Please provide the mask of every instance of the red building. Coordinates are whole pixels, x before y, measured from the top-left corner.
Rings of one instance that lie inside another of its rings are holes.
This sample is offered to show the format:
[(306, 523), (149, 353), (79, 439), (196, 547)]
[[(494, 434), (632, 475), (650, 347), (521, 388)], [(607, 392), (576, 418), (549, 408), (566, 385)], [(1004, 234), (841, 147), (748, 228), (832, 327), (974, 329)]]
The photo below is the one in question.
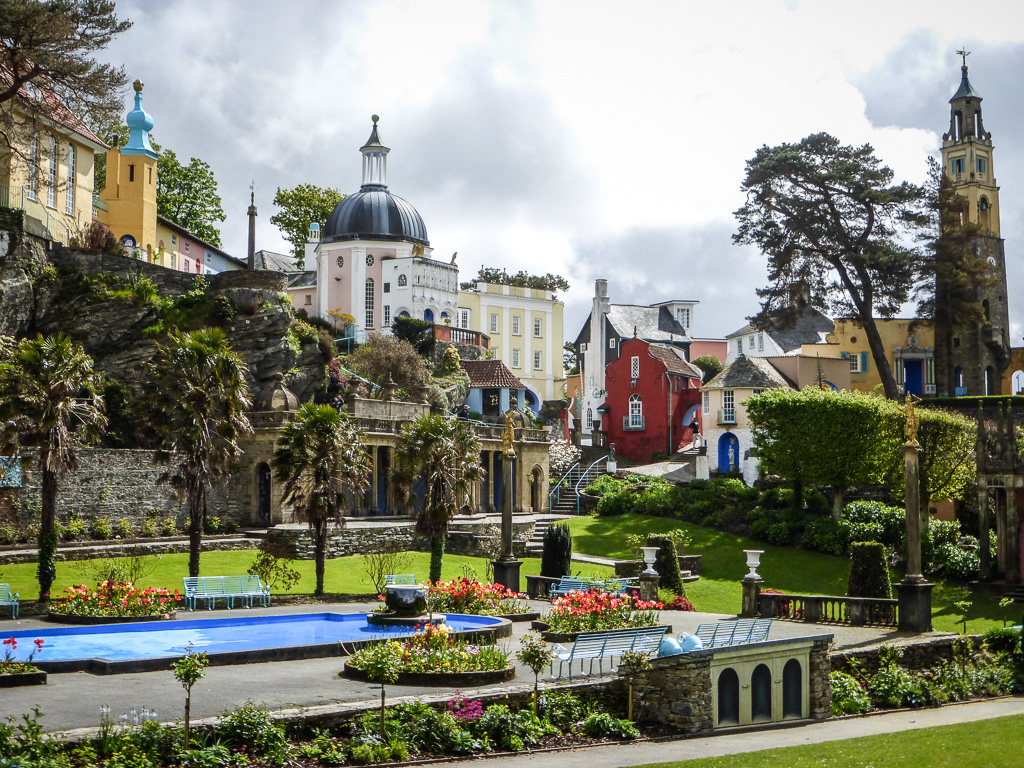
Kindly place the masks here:
[(692, 439), (692, 430), (689, 425), (699, 421), (701, 371), (687, 361), (683, 350), (669, 345), (651, 344), (637, 337), (622, 343), (620, 357), (608, 364), (606, 370), (606, 396), (602, 421), (606, 426), (609, 441), (615, 444), (615, 452), (633, 460), (648, 461), (654, 453), (670, 455)]

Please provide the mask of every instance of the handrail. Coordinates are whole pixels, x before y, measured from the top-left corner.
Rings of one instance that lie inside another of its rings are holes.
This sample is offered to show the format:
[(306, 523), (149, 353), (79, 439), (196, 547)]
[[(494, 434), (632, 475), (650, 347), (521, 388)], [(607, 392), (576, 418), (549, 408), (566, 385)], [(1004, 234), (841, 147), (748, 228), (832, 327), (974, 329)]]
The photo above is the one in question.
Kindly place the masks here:
[(605, 462), (606, 466), (608, 458), (607, 455), (599, 458), (589, 466), (577, 482), (575, 488), (577, 508), (577, 514), (579, 514), (579, 509), (580, 501), (579, 497), (581, 484), (586, 480), (588, 481), (584, 487), (590, 483), (588, 479), (592, 470), (595, 470), (597, 477), (600, 477), (600, 470), (596, 469), (601, 462)]
[(381, 387), (375, 383), (364, 378), (346, 368), (339, 363), (338, 367), (343, 373), (348, 374), (351, 378), (355, 378), (371, 387), (371, 393), (379, 390), (384, 391)]
[(581, 464), (578, 460), (568, 471), (566, 471), (549, 493), (549, 511), (552, 507), (554, 502), (560, 501), (561, 489), (566, 480), (570, 478), (574, 471), (580, 468)]

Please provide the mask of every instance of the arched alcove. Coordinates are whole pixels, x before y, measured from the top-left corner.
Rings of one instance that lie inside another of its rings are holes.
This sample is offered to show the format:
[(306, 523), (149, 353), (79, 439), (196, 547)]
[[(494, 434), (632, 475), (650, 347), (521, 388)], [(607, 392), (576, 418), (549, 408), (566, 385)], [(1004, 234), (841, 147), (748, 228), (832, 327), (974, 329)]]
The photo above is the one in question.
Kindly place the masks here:
[(760, 663), (754, 670), (751, 679), (751, 722), (770, 722), (772, 718), (772, 674), (768, 666)]
[(791, 659), (785, 664), (782, 677), (783, 691), (783, 718), (801, 718), (803, 710), (803, 675), (800, 662), (796, 659)]
[(727, 668), (720, 673), (718, 680), (718, 725), (739, 725), (739, 679), (735, 669)]

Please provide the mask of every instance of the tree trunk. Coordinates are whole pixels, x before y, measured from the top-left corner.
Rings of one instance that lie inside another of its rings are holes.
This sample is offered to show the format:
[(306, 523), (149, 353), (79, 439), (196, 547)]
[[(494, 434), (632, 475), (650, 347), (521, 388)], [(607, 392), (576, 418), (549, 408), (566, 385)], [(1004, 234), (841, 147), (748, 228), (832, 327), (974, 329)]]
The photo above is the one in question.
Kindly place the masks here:
[(793, 507), (796, 512), (801, 513), (803, 512), (804, 502), (804, 482), (800, 479), (794, 479), (793, 484), (794, 497), (793, 500)]
[(315, 551), (315, 564), (316, 586), (314, 594), (321, 597), (324, 593), (324, 583), (327, 539), (327, 526), (328, 522), (326, 517), (318, 517), (315, 522), (313, 528)]
[(834, 521), (839, 522), (841, 518), (844, 504), (846, 486), (835, 486), (833, 490), (833, 510), (832, 517)]
[(437, 582), (441, 580), (442, 565), (445, 548), (445, 538), (440, 538), (431, 542), (431, 554), (429, 572), (429, 580), (432, 582)]
[(200, 489), (197, 493), (190, 508), (189, 533), (190, 546), (189, 565), (189, 577), (199, 577), (200, 565), (200, 557), (205, 516), (205, 490)]
[(873, 360), (878, 370), (885, 397), (892, 400), (900, 399), (900, 392), (892, 369), (889, 362), (885, 348), (873, 318), (862, 319), (863, 328), (866, 335)]
[(42, 472), (40, 529), (38, 542), (39, 548), (39, 558), (37, 570), (39, 586), (39, 602), (46, 602), (56, 574), (55, 562), (56, 546), (56, 502), (58, 487), (58, 480), (55, 472), (44, 468)]

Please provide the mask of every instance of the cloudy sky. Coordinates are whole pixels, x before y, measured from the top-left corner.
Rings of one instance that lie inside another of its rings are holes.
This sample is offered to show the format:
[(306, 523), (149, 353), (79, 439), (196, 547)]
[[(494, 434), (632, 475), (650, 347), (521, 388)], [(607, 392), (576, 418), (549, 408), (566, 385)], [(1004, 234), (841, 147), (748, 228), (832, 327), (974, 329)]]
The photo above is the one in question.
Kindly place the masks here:
[(1006, 244), (1014, 344), (1024, 335), (1024, 136), (1020, 132), (1024, 75), (1024, 10), (1018, 1), (969, 5), (945, 0), (692, 2), (539, 0), (398, 1), (122, 0), (117, 12), (135, 25), (108, 49), (108, 58), (145, 82), (145, 108), (155, 117), (154, 139), (184, 159), (194, 155), (212, 164), (227, 215), (221, 230), (226, 251), (245, 257), (249, 184), (256, 179), (257, 248), (288, 252), (279, 231), (269, 223), (275, 189), (307, 182), (355, 193), (361, 181), (359, 148), (370, 134), (370, 114), (380, 114), (380, 136), (390, 148), (388, 186), (419, 209), (439, 259), (458, 251), (463, 280), (482, 266), (563, 274), (569, 281), (565, 337), (574, 338), (588, 312), (595, 278), (607, 278), (613, 302), (646, 304), (671, 299), (699, 299), (694, 334), (719, 337), (741, 326), (758, 307), (754, 289), (765, 282), (765, 261), (755, 250), (731, 244), (745, 163), (760, 145), (792, 141), (825, 130), (849, 144), (871, 143), (899, 178), (923, 182), (928, 154), (937, 154), (960, 73), (956, 49), (967, 46), (972, 84), (984, 97), (985, 124), (995, 142), (994, 172), (1001, 187), (1002, 231)]

